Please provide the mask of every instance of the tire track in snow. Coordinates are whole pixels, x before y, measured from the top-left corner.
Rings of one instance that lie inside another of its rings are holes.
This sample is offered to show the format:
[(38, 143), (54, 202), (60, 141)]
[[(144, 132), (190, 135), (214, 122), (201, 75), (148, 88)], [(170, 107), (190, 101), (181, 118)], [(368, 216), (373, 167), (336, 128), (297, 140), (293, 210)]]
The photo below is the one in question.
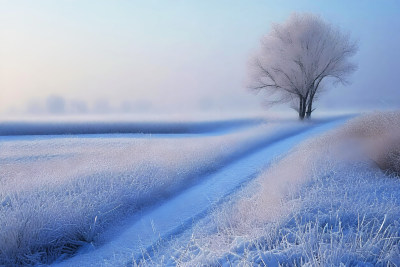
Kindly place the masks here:
[(227, 196), (233, 193), (244, 184), (256, 176), (276, 157), (286, 153), (297, 144), (306, 139), (334, 128), (344, 123), (350, 117), (338, 119), (304, 129), (297, 133), (287, 134), (266, 143), (258, 150), (252, 150), (244, 153), (240, 159), (234, 159), (233, 163), (210, 175), (197, 184), (189, 188), (165, 202), (157, 205), (143, 213), (134, 215), (128, 224), (129, 225), (121, 234), (99, 248), (84, 248), (73, 257), (62, 262), (54, 264), (54, 266), (126, 266), (134, 259), (142, 258), (143, 253), (150, 251), (153, 245), (159, 241), (172, 238), (191, 227), (193, 222), (207, 215), (213, 207), (220, 202)]

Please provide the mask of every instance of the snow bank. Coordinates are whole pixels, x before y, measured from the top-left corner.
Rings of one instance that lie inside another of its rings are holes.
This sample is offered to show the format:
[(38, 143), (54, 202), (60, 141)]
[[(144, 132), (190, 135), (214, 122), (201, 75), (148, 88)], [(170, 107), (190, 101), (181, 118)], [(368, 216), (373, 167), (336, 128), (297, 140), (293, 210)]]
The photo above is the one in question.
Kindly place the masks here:
[[(170, 259), (155, 256), (158, 260), (162, 259), (169, 264), (179, 264), (183, 266), (208, 265), (245, 265), (258, 264), (271, 266), (284, 265), (330, 266), (349, 265), (400, 265), (400, 259), (400, 180), (390, 172), (382, 172), (379, 168), (388, 158), (381, 155), (392, 155), (398, 153), (397, 146), (393, 146), (393, 140), (397, 140), (400, 127), (400, 112), (375, 113), (351, 120), (343, 127), (318, 138), (303, 143), (269, 169), (239, 195), (214, 212), (212, 221), (201, 222), (184, 247), (177, 250)], [(395, 164), (390, 161), (389, 166), (398, 166), (398, 160)], [(148, 265), (148, 261), (144, 260), (142, 265)]]
[(143, 208), (167, 198), (191, 184), (199, 181), (201, 175), (214, 170), (245, 154), (292, 132), (298, 131), (308, 126), (299, 123), (283, 124), (271, 123), (224, 135), (176, 138), (148, 135), (130, 135), (91, 137), (78, 136), (24, 139), (3, 138), (0, 143), (0, 227), (0, 264), (11, 265), (25, 265), (41, 263), (49, 263), (63, 255), (70, 256), (80, 247), (102, 239), (100, 234), (106, 229)]

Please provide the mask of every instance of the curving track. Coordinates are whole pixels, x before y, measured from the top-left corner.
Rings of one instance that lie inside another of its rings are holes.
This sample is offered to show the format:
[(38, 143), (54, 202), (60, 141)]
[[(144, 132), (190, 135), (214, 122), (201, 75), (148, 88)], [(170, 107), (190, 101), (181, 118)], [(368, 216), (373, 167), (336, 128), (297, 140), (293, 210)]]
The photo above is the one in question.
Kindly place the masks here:
[(149, 251), (153, 245), (160, 240), (170, 239), (184, 231), (189, 230), (195, 221), (207, 215), (212, 207), (223, 201), (225, 197), (233, 193), (239, 188), (256, 176), (275, 158), (286, 153), (297, 144), (306, 139), (319, 134), (343, 124), (348, 118), (340, 118), (310, 126), (303, 130), (285, 135), (265, 143), (258, 149), (246, 152), (239, 158), (234, 159), (223, 168), (203, 179), (201, 183), (194, 185), (165, 202), (153, 207), (142, 214), (137, 214), (128, 221), (125, 227), (118, 236), (112, 237), (110, 241), (99, 247), (85, 247), (73, 257), (62, 262), (55, 263), (54, 266), (117, 266), (126, 265), (143, 255), (144, 251)]

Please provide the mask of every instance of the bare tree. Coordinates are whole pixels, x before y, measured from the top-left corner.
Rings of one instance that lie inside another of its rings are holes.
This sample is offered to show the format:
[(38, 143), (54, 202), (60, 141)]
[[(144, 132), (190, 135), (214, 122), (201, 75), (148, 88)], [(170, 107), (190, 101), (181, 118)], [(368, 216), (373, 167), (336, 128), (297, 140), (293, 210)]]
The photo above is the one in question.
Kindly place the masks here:
[(349, 33), (343, 33), (340, 29), (325, 22), (318, 16), (310, 14), (292, 14), (287, 21), (281, 24), (274, 24), (270, 33), (262, 39), (261, 46), (254, 59), (251, 70), (251, 81), (250, 88), (258, 91), (265, 90), (271, 95), (275, 95), (274, 101), (270, 99), (269, 103), (290, 103), (299, 114), (299, 118), (310, 117), (314, 109), (313, 104), (321, 90), (323, 84), (327, 85), (329, 82), (335, 84), (339, 83), (348, 84), (347, 77), (356, 70), (356, 65), (349, 60), (358, 51), (357, 42), (351, 41)]

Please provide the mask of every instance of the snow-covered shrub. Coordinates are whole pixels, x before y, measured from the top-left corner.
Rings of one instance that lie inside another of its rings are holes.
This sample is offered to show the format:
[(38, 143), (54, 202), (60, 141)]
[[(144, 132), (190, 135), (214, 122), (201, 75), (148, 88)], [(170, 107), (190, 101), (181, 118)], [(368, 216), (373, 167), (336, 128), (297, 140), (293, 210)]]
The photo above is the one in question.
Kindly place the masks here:
[(400, 112), (376, 112), (354, 119), (343, 131), (345, 132), (346, 138), (357, 139), (362, 146), (363, 150), (368, 157), (375, 162), (377, 166), (383, 170), (399, 175), (400, 175)]

